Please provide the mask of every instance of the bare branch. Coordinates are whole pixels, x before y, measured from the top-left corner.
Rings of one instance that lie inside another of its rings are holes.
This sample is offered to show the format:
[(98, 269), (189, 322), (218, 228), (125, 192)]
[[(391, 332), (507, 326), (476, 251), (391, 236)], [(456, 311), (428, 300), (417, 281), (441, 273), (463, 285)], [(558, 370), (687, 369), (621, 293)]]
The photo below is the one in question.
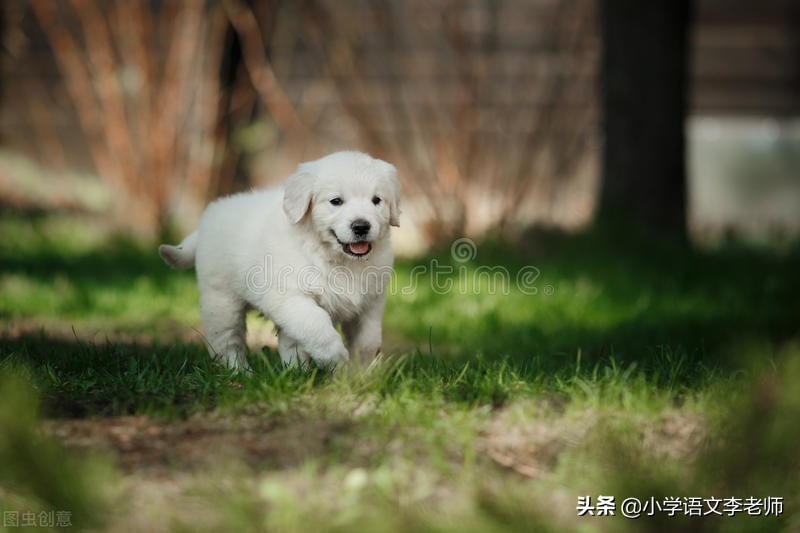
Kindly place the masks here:
[(291, 137), (302, 137), (305, 133), (305, 128), (298, 116), (291, 102), (282, 89), (264, 52), (264, 40), (253, 12), (239, 0), (224, 0), (223, 5), (228, 18), (239, 36), (242, 43), (242, 56), (255, 89), (271, 115), (283, 130)]

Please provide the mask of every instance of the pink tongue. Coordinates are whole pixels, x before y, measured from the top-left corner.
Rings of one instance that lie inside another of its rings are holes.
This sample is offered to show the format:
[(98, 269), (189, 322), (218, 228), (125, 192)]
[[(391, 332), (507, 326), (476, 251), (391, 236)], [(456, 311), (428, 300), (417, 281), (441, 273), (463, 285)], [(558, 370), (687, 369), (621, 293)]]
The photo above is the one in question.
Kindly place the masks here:
[(358, 255), (362, 255), (368, 252), (370, 246), (368, 242), (357, 242), (355, 243), (350, 243), (349, 248), (351, 252)]

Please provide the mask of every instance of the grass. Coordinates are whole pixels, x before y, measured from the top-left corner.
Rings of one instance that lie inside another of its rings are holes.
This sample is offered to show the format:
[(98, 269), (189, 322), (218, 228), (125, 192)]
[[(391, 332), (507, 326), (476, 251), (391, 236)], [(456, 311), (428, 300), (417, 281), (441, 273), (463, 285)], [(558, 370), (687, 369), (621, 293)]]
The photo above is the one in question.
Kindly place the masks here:
[[(467, 262), (452, 256), (449, 247), (422, 259), (398, 261), (384, 321), (386, 359), (367, 370), (342, 369), (333, 375), (313, 369), (284, 368), (270, 346), (252, 353), (253, 375), (236, 375), (210, 361), (201, 342), (193, 273), (173, 272), (162, 265), (153, 246), (124, 240), (77, 216), (4, 214), (0, 219), (0, 373), (6, 381), (0, 392), (0, 464), (16, 466), (0, 470), (0, 509), (71, 509), (77, 526), (127, 530), (403, 530), (458, 531), (693, 529), (745, 531), (795, 530), (800, 527), (798, 480), (800, 344), (798, 255), (775, 256), (742, 249), (705, 254), (606, 227), (581, 235), (531, 234), (513, 247), (489, 240), (478, 244)], [(625, 497), (783, 497), (784, 512), (779, 516), (697, 518), (659, 513), (650, 518), (579, 517), (575, 507), (582, 495), (615, 495), (619, 505)], [(508, 272), (506, 286), (492, 275)]]

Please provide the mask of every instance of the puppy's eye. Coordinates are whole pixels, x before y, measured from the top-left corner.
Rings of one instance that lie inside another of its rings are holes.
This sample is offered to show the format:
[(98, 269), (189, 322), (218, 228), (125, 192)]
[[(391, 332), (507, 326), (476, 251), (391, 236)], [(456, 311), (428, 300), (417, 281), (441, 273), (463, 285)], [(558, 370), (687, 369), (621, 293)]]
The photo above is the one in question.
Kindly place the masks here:
[(343, 200), (339, 197), (336, 197), (330, 200), (330, 204), (336, 206), (340, 206), (343, 204)]
[(381, 198), (374, 196), (372, 199), (372, 203), (375, 205), (379, 205), (381, 202)]

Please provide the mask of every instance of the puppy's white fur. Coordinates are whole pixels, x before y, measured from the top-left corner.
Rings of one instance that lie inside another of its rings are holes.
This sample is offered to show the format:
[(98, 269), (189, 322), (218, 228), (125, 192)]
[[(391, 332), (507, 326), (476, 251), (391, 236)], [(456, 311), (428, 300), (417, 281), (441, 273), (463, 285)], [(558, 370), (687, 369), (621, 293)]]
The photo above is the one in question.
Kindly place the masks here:
[[(245, 311), (254, 307), (277, 324), (280, 356), (286, 364), (311, 359), (325, 367), (345, 362), (352, 356), (369, 362), (381, 347), (381, 325), (387, 285), (393, 261), (388, 226), (398, 224), (399, 185), (393, 165), (358, 152), (338, 152), (300, 166), (281, 189), (259, 190), (219, 199), (208, 206), (197, 229), (177, 246), (161, 245), (158, 251), (166, 263), (176, 268), (196, 267), (203, 325), (210, 353), (234, 368), (246, 370)], [(342, 326), (349, 352), (335, 326)], [(354, 256), (368, 248), (367, 254)], [(354, 229), (354, 221), (363, 227)]]

